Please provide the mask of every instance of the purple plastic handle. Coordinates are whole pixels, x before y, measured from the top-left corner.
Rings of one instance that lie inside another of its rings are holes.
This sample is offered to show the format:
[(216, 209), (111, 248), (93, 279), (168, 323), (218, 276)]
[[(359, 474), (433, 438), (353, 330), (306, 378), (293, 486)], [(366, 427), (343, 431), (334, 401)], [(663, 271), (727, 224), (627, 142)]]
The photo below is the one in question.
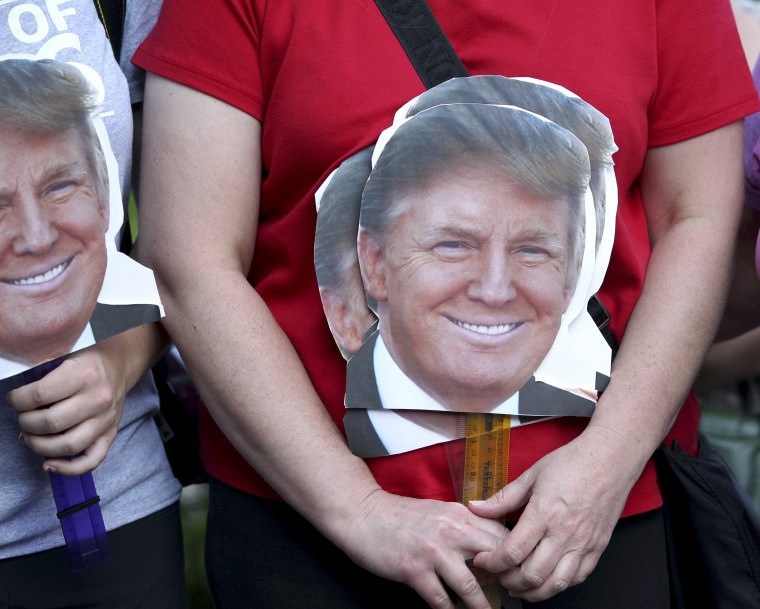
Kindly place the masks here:
[[(63, 534), (73, 571), (80, 571), (108, 560), (110, 555), (105, 527), (93, 478), (90, 472), (77, 476), (64, 476), (50, 472), (49, 477)], [(0, 380), (0, 402), (8, 406), (5, 395), (13, 389), (37, 381), (59, 366), (64, 361), (63, 357), (40, 365), (8, 378)]]

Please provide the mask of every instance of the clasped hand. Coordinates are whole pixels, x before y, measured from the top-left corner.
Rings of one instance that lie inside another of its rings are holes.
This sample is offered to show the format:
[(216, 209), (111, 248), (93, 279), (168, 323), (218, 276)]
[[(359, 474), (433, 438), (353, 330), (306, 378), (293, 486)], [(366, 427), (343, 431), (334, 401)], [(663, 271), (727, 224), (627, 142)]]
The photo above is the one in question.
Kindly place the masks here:
[(581, 437), (547, 455), (487, 501), (470, 503), (468, 507), (474, 513), (485, 518), (499, 518), (522, 509), (522, 513), (513, 528), (492, 550), (479, 553), (474, 559), (473, 565), (498, 575), (501, 584), (514, 596), (533, 602), (545, 600), (573, 585), (581, 583), (591, 574), (608, 543), (637, 474), (631, 466), (613, 458), (614, 452), (590, 443), (588, 438)]
[[(455, 503), (399, 497), (380, 490), (370, 493), (349, 518), (354, 524), (341, 527), (338, 542), (355, 562), (381, 576), (410, 585), (434, 609), (455, 609), (445, 587), (455, 593), (468, 609), (490, 609), (488, 601), (468, 565), (471, 559), (473, 565), (494, 574), (511, 595), (533, 602), (544, 600), (586, 579), (594, 569), (622, 512), (628, 494), (640, 472), (634, 460), (621, 458), (619, 439), (588, 431), (571, 442), (547, 455), (487, 501), (470, 503), (467, 507)], [(504, 516), (519, 513), (519, 518), (511, 531), (500, 523)]]
[(39, 380), (9, 392), (8, 401), (18, 414), (18, 421), (21, 432), (19, 438), (34, 452), (44, 457), (43, 469), (66, 475), (78, 475), (94, 469), (104, 460), (117, 432), (122, 413), (126, 391), (125, 382), (117, 366), (101, 353), (96, 345), (71, 355), (57, 368)]
[(498, 546), (506, 533), (504, 526), (495, 520), (479, 517), (459, 503), (407, 498), (377, 490), (364, 501), (360, 510), (352, 514), (356, 524), (342, 528), (343, 542), (339, 542), (354, 561), (365, 568), (383, 577), (408, 584), (434, 609), (455, 609), (455, 605), (443, 583), (460, 598), (468, 609), (491, 609), (489, 604), (467, 562), (477, 554)]

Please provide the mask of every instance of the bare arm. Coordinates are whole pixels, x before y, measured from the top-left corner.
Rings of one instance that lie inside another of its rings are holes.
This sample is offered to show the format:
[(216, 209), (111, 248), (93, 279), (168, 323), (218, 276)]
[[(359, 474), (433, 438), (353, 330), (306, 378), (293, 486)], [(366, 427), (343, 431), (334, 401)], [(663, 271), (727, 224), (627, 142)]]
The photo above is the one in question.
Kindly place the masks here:
[(712, 340), (724, 304), (733, 246), (741, 205), (741, 125), (735, 124), (679, 144), (649, 150), (640, 183), (653, 247), (642, 294), (637, 303), (613, 367), (612, 378), (586, 430), (576, 440), (548, 455), (486, 504), (472, 506), (477, 514), (495, 516), (526, 505), (523, 516), (501, 546), (476, 558), (476, 565), (501, 573), (501, 583), (528, 600), (543, 599), (585, 579), (594, 568), (624, 507), (628, 493), (671, 425)]
[(698, 393), (706, 393), (725, 385), (754, 378), (760, 376), (760, 328), (755, 328), (734, 338), (714, 343), (710, 348), (695, 383), (695, 388)]
[(438, 577), (443, 579), (473, 607), (489, 607), (464, 561), (478, 551), (491, 547), (504, 528), (470, 513), (461, 505), (396, 497), (381, 491), (364, 462), (352, 455), (313, 388), (297, 355), (265, 304), (246, 279), (255, 243), (260, 182), (260, 125), (254, 118), (217, 100), (149, 74), (144, 109), (144, 139), (141, 199), (141, 254), (147, 265), (155, 269), (167, 315), (165, 323), (202, 394), (212, 416), (245, 459), (292, 505), (359, 564), (383, 576), (410, 584), (431, 606), (454, 609)]
[(729, 289), (727, 302), (723, 317), (717, 332), (717, 340), (723, 341), (735, 338), (747, 332), (760, 325), (760, 283), (756, 268), (756, 247), (760, 225), (760, 212), (745, 206), (743, 210), (734, 252), (733, 274)]

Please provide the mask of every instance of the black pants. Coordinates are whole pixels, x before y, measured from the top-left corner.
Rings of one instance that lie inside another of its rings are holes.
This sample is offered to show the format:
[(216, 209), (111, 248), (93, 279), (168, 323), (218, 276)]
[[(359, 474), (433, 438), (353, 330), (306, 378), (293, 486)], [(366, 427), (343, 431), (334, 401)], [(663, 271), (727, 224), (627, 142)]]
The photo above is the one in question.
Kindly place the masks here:
[[(243, 493), (216, 480), (210, 482), (210, 494), (206, 546), (206, 568), (217, 609), (234, 609), (288, 607), (308, 607), (312, 609), (387, 609), (395, 607), (429, 608), (411, 588), (376, 576), (357, 566), (287, 505)], [(669, 590), (662, 515), (659, 510), (622, 520), (616, 528), (611, 541), (594, 572), (585, 582), (541, 603), (509, 603), (509, 607), (537, 607), (541, 609), (669, 609)]]
[(188, 605), (184, 574), (184, 563), (182, 535), (178, 503), (149, 516), (109, 532), (108, 537), (111, 558), (102, 564), (77, 572), (72, 572), (65, 547), (0, 561), (0, 609), (186, 609)]

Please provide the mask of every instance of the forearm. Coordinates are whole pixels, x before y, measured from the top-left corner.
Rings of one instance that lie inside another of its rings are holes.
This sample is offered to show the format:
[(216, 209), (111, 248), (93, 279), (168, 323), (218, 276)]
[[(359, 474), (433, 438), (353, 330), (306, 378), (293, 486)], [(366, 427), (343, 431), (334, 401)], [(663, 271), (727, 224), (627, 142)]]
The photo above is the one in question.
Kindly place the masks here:
[(641, 469), (669, 429), (698, 371), (722, 315), (730, 274), (732, 254), (741, 205), (740, 127), (733, 125), (686, 143), (650, 153), (652, 167), (644, 180), (643, 195), (650, 198), (647, 209), (650, 220), (652, 251), (641, 296), (634, 309), (613, 367), (610, 385), (601, 398), (587, 430), (614, 439), (615, 450), (637, 469)]
[(760, 212), (744, 207), (734, 251), (734, 264), (732, 280), (729, 288), (727, 305), (717, 333), (717, 339), (721, 341), (734, 338), (760, 325), (760, 308), (758, 304), (760, 300), (760, 285), (756, 268), (756, 245), (760, 228)]
[(133, 328), (97, 343), (92, 348), (103, 358), (107, 360), (120, 371), (124, 384), (125, 393), (129, 391), (152, 367), (170, 343), (168, 336), (160, 322), (156, 322)]
[(640, 470), (668, 431), (689, 389), (712, 338), (720, 316), (728, 271), (727, 261), (728, 245), (720, 248), (714, 241), (697, 253), (692, 244), (710, 242), (714, 234), (708, 222), (700, 223), (695, 221), (693, 226), (680, 227), (656, 248), (652, 256), (643, 293), (628, 326), (612, 371), (612, 379), (600, 402), (588, 428), (618, 438), (623, 450), (630, 454), (630, 463)]
[(760, 375), (760, 328), (755, 328), (734, 338), (716, 343), (711, 346), (708, 352), (695, 384), (695, 389), (702, 394), (726, 384), (754, 378)]
[(341, 523), (351, 522), (364, 499), (379, 488), (363, 462), (350, 454), (343, 438), (325, 410), (292, 346), (261, 299), (237, 270), (206, 272), (197, 266), (189, 276), (161, 289), (168, 313), (166, 323), (215, 421), (240, 453), (292, 507), (300, 511), (336, 542)]

